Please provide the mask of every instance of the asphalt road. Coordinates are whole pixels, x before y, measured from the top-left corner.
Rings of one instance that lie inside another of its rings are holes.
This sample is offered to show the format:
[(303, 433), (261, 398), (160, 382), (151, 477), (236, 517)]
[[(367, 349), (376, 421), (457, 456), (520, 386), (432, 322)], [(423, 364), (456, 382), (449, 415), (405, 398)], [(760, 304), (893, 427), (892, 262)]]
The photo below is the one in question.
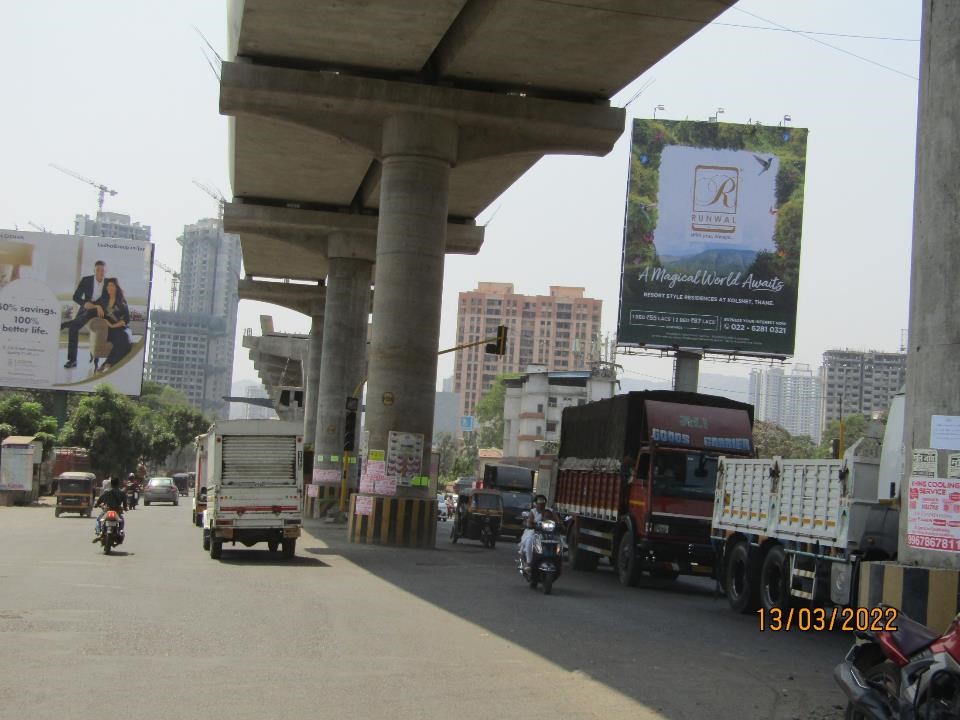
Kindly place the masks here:
[(188, 501), (176, 507), (154, 505), (128, 513), (128, 540), (109, 558), (90, 542), (93, 521), (66, 515), (56, 520), (50, 507), (0, 508), (0, 712), (0, 718), (60, 719), (102, 717), (104, 700), (115, 701), (114, 714), (139, 718), (482, 718), (530, 715), (563, 718), (822, 720), (840, 718), (842, 697), (830, 676), (852, 639), (841, 634), (760, 633), (756, 618), (733, 614), (705, 580), (651, 581), (634, 590), (620, 587), (611, 571), (563, 574), (550, 597), (530, 590), (515, 573), (512, 542), (487, 551), (472, 541), (449, 542), (449, 523), (440, 523), (436, 551), (416, 551), (347, 544), (344, 528), (311, 522), (292, 562), (270, 555), (264, 546), (234, 549), (227, 545), (219, 563), (202, 550), (200, 530), (191, 525)]

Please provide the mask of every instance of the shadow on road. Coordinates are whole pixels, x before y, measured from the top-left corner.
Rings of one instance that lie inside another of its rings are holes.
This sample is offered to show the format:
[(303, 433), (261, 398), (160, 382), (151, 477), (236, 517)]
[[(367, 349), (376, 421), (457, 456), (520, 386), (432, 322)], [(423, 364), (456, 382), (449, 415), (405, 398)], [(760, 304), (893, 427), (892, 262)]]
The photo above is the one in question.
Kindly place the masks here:
[(842, 697), (832, 681), (832, 669), (849, 647), (849, 638), (838, 635), (761, 633), (756, 616), (733, 613), (711, 579), (682, 577), (676, 580), (644, 578), (636, 588), (621, 587), (612, 568), (605, 565), (591, 573), (574, 572), (566, 562), (550, 597), (531, 590), (515, 570), (516, 544), (506, 539), (491, 550), (469, 542), (451, 543), (440, 523), (436, 550), (415, 550), (347, 543), (343, 529), (315, 524), (307, 529), (329, 547), (305, 549), (316, 555), (338, 555), (396, 587), (526, 649), (574, 673), (585, 674), (672, 720), (696, 718), (832, 720), (843, 716), (837, 705)]
[(239, 548), (232, 550), (224, 546), (222, 555), (219, 561), (222, 564), (244, 566), (269, 566), (292, 567), (329, 567), (328, 563), (313, 557), (306, 557), (302, 555), (296, 555), (291, 559), (285, 559), (278, 553), (272, 553), (267, 550), (244, 549)]

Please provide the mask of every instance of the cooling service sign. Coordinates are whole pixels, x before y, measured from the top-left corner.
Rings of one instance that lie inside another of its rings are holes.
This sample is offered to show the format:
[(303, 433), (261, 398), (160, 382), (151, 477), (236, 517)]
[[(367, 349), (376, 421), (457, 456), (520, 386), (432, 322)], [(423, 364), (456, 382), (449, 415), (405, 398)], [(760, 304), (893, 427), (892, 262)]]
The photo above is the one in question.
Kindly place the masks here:
[(692, 121), (634, 120), (622, 263), (618, 345), (630, 346), (699, 348), (708, 351), (764, 356), (791, 356), (794, 350), (807, 136), (806, 129)]
[(0, 230), (0, 386), (89, 392), (106, 382), (122, 393), (135, 396), (141, 393), (153, 250), (150, 242), (114, 238)]

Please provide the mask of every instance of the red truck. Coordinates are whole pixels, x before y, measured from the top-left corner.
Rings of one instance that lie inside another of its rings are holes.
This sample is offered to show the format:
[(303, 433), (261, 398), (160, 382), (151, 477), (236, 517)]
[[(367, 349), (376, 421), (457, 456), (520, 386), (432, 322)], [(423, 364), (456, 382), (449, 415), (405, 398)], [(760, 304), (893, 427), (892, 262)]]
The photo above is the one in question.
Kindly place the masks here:
[(682, 573), (715, 577), (716, 553), (710, 539), (719, 456), (753, 457), (753, 406), (718, 396), (672, 391), (631, 392), (577, 407), (567, 407), (563, 412), (554, 507), (563, 514), (572, 516), (567, 539), (571, 563), (576, 570), (593, 570), (602, 556), (612, 563), (623, 585), (634, 585), (642, 572), (673, 578)]
[(88, 449), (79, 447), (54, 447), (50, 459), (44, 462), (41, 471), (41, 495), (53, 494), (56, 490), (56, 480), (63, 472), (92, 472), (90, 464)]

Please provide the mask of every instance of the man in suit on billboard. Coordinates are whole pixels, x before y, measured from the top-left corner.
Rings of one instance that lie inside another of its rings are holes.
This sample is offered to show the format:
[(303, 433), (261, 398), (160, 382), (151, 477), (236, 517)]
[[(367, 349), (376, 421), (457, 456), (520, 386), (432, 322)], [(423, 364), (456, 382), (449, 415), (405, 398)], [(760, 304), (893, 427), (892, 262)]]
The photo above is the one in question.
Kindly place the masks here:
[(77, 353), (79, 331), (94, 317), (103, 317), (104, 311), (102, 306), (96, 303), (100, 299), (104, 289), (105, 269), (105, 263), (101, 260), (97, 260), (94, 266), (94, 275), (82, 277), (73, 296), (73, 300), (79, 307), (76, 317), (72, 320), (62, 323), (61, 328), (68, 328), (68, 357), (64, 368), (75, 368), (77, 364)]

